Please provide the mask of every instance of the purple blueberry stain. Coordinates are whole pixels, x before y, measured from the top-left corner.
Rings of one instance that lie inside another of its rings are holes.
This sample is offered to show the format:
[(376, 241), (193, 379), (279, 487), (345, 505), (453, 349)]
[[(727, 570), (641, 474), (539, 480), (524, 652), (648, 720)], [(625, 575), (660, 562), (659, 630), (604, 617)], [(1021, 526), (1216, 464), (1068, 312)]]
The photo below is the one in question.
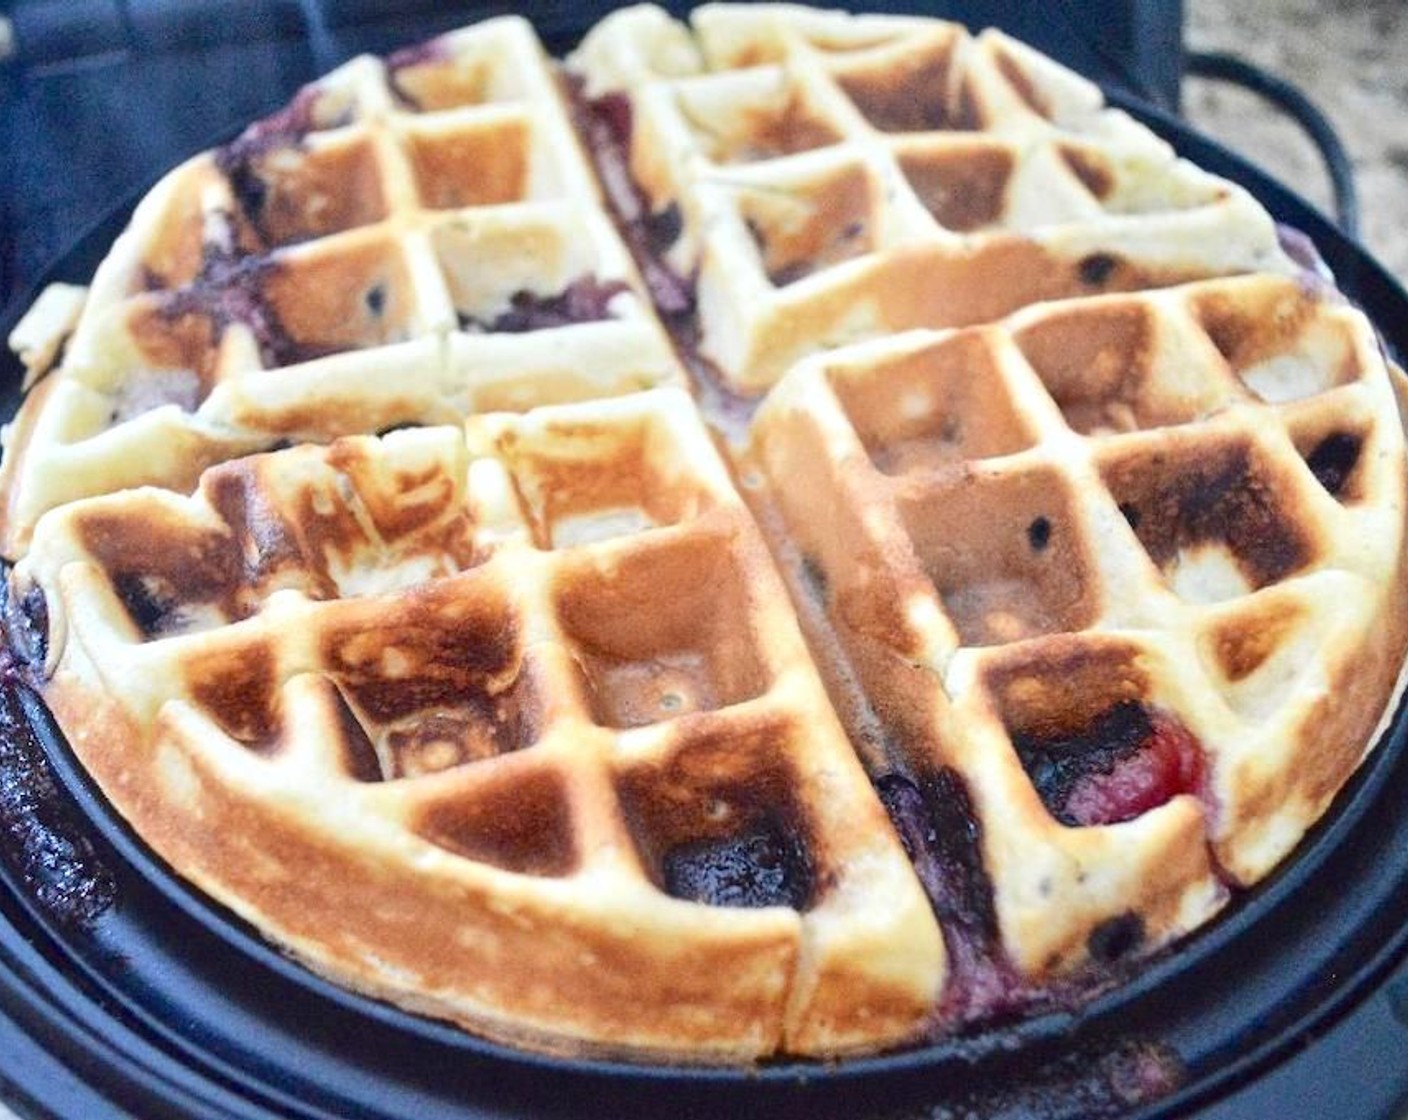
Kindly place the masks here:
[(578, 279), (556, 294), (546, 296), (524, 289), (514, 292), (510, 298), (508, 309), (490, 320), (466, 315), (460, 315), (460, 329), (473, 333), (523, 333), (584, 323), (605, 321), (614, 317), (609, 304), (618, 296), (631, 290), (623, 281), (601, 281), (592, 274)]
[(677, 203), (672, 202), (665, 207), (649, 213), (643, 220), (644, 240), (651, 253), (658, 257), (662, 257), (676, 244), (683, 232), (683, 222), (682, 213)]
[(633, 112), (629, 97), (623, 92), (612, 92), (593, 99), (589, 103), (590, 110), (601, 122), (612, 144), (623, 150), (628, 150), (633, 130)]
[(673, 203), (654, 212), (630, 173), (629, 154), (633, 123), (630, 99), (622, 93), (610, 93), (592, 100), (586, 97), (581, 78), (569, 75), (564, 84), (574, 119), (595, 164), (608, 199), (657, 310), (667, 318), (686, 315), (694, 309), (695, 285), (692, 279), (680, 276), (663, 257), (666, 251), (675, 244), (683, 230), (683, 216)]
[(214, 154), (216, 166), (227, 178), (238, 203), (247, 217), (256, 224), (267, 200), (268, 186), (257, 167), (271, 152), (288, 148), (303, 148), (306, 135), (319, 129), (315, 110), (323, 91), (312, 85), (301, 90), (285, 108), (253, 124), (232, 142), (216, 150)]
[[(267, 282), (283, 268), (277, 257), (240, 257), (237, 252), (218, 244), (210, 244), (207, 249), (201, 273), (186, 287), (160, 295), (159, 313), (170, 322), (189, 316), (199, 316), (209, 320), (216, 340), (232, 325), (240, 324), (249, 329), (259, 348), (261, 360), (267, 368), (285, 367), (333, 353), (334, 347), (300, 341), (288, 333), (266, 295)], [(208, 387), (202, 387), (195, 403), (199, 403)]]
[(951, 978), (944, 996), (941, 1018), (969, 1022), (1020, 1006), (1026, 995), (1001, 946), (992, 886), (982, 856), (982, 828), (962, 777), (945, 767), (918, 781), (893, 772), (878, 779), (875, 785), (941, 925), (950, 962)]
[(1106, 920), (1095, 927), (1087, 937), (1087, 948), (1090, 958), (1095, 962), (1106, 965), (1116, 964), (1134, 955), (1144, 943), (1146, 936), (1145, 924), (1141, 916), (1133, 912), (1128, 912)]
[(778, 820), (765, 819), (739, 835), (686, 842), (672, 847), (663, 858), (662, 874), (664, 890), (673, 897), (719, 907), (758, 908), (772, 906), (784, 906), (803, 911), (812, 899), (814, 880), (810, 859), (802, 840)]
[(36, 585), (16, 599), (8, 567), (0, 567), (0, 619), (3, 623), (3, 642), (0, 646), (0, 854), (45, 914), (64, 926), (85, 926), (99, 918), (116, 901), (116, 883), (85, 835), (81, 816), (61, 790), (23, 699), (24, 692), (42, 688), (41, 675), (47, 648), (48, 610), (43, 594)]
[(386, 290), (383, 284), (378, 283), (372, 285), (364, 295), (364, 302), (370, 314), (375, 318), (379, 318), (385, 313), (387, 298)]
[(1302, 288), (1312, 296), (1337, 302), (1345, 302), (1345, 298), (1337, 288), (1334, 275), (1312, 238), (1299, 228), (1282, 223), (1276, 223), (1276, 234), (1279, 246), (1286, 255), (1298, 268), (1298, 280)]
[(452, 61), (452, 56), (446, 41), (437, 38), (407, 47), (394, 52), (386, 58), (386, 71), (388, 84), (394, 96), (405, 107), (413, 111), (422, 111), (424, 107), (419, 100), (406, 89), (402, 81), (402, 71), (416, 67)]
[(21, 595), (16, 596), (9, 579), (5, 578), (0, 584), (0, 627), (3, 631), (3, 645), (0, 650), (6, 660), (0, 668), (12, 672), (19, 666), (32, 673), (41, 673), (48, 654), (49, 620), (48, 603), (43, 591), (37, 584), (31, 584)]
[(1081, 283), (1088, 287), (1101, 287), (1109, 280), (1119, 265), (1119, 259), (1112, 254), (1104, 253), (1092, 253), (1078, 261), (1077, 270)]
[(1030, 522), (1027, 531), (1028, 540), (1032, 550), (1041, 551), (1047, 547), (1051, 539), (1052, 527), (1050, 520), (1044, 516), (1038, 516)]

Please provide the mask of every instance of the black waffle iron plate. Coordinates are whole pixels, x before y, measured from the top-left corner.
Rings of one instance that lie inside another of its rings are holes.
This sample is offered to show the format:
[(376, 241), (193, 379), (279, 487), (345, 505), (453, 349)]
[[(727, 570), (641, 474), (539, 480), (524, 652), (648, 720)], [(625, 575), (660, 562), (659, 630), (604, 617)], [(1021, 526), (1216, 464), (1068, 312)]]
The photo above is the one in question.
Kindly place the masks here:
[[(0, 689), (0, 1098), (23, 1115), (72, 1117), (391, 1118), (681, 1117), (1016, 1118), (1176, 1117), (1398, 1120), (1408, 1094), (1408, 717), (1400, 710), (1373, 754), (1289, 864), (1213, 924), (1118, 988), (1081, 1007), (907, 1052), (828, 1065), (789, 1063), (742, 1071), (642, 1067), (605, 1062), (553, 1060), (517, 1053), (336, 988), (286, 960), (239, 920), (188, 889), (130, 833), (94, 789), (32, 695), (9, 683)], [(1408, 298), (1384, 270), (1294, 195), (1175, 120), (1115, 96), (1198, 164), (1247, 185), (1282, 222), (1308, 233), (1348, 294), (1368, 312), (1393, 356), (1408, 357)], [(86, 281), (131, 212), (121, 205), (55, 262), (43, 280)], [(17, 406), (21, 368), (8, 352), (0, 357), (4, 416)]]

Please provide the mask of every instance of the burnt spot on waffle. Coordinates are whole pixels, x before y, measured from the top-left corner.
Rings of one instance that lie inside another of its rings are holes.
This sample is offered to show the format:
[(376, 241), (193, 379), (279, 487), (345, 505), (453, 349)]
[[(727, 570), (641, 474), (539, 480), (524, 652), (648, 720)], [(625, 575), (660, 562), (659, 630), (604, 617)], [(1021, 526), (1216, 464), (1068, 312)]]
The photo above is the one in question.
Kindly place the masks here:
[(509, 466), (538, 548), (559, 549), (599, 542), (694, 520), (710, 508), (713, 500), (701, 486), (672, 472), (668, 432), (650, 425), (632, 423), (613, 428), (588, 425), (555, 427), (534, 440), (507, 436), (499, 448)]
[(1247, 602), (1237, 611), (1214, 623), (1209, 629), (1206, 640), (1220, 674), (1228, 681), (1235, 684), (1250, 677), (1266, 663), (1277, 651), (1287, 647), (1294, 632), (1307, 619), (1304, 607), (1293, 600), (1281, 598), (1263, 598)]
[(143, 639), (158, 638), (198, 623), (204, 607), (214, 607), (221, 622), (245, 616), (247, 606), (239, 593), (244, 578), (241, 560), (228, 536), (217, 531), (175, 524), (155, 509), (149, 520), (137, 524), (125, 517), (92, 511), (78, 522), (78, 533), (85, 549), (107, 575), (122, 607)]
[(151, 577), (132, 572), (119, 571), (112, 574), (111, 580), (115, 592), (129, 616), (144, 636), (151, 637), (162, 632), (173, 614), (177, 611), (180, 601), (169, 586), (163, 587)]
[(1293, 445), (1316, 481), (1329, 495), (1344, 505), (1352, 506), (1364, 500), (1367, 493), (1367, 464), (1373, 459), (1372, 428), (1357, 407), (1316, 410), (1290, 416), (1288, 427)]
[[(1069, 483), (1053, 471), (984, 474), (973, 471), (909, 491), (900, 498), (899, 511), (919, 561), (964, 645), (996, 645), (1038, 635), (1081, 630), (1094, 621), (1100, 601), (1088, 548), (1076, 523), (1077, 505), (1069, 491)], [(1045, 546), (1033, 549), (1028, 529), (1037, 517), (1046, 520)]]
[(449, 798), (433, 801), (421, 810), (413, 827), (423, 838), (459, 856), (521, 874), (555, 878), (573, 873), (579, 861), (569, 799), (560, 774), (540, 768), (499, 776), (474, 788), (474, 797)]
[(282, 514), (256, 472), (235, 464), (215, 472), (209, 478), (206, 490), (213, 508), (230, 530), (230, 536), (223, 542), (218, 536), (212, 543), (225, 549), (224, 562), (215, 566), (225, 574), (226, 599), (231, 598), (241, 583), (264, 583), (280, 570), (297, 567), (302, 558), (293, 526)]
[(1180, 424), (1199, 418), (1202, 409), (1215, 406), (1220, 388), (1182, 366), (1163, 368), (1155, 351), (1155, 316), (1151, 309), (1136, 300), (1115, 300), (1073, 313), (1068, 309), (1057, 310), (1017, 332), (1015, 338), (1023, 354), (1059, 406), (1067, 423), (1081, 435), (1107, 434)]
[(829, 381), (875, 466), (886, 474), (896, 475), (1011, 454), (1032, 446), (1036, 433), (1018, 411), (999, 373), (999, 360), (987, 335), (974, 329), (882, 361), (877, 367), (867, 364), (850, 370), (839, 364), (830, 371)]
[(340, 690), (324, 677), (321, 690), (336, 716), (332, 734), (336, 744), (335, 757), (340, 771), (358, 782), (379, 782), (387, 777), (378, 748)]
[(1174, 445), (1151, 456), (1114, 453), (1103, 467), (1104, 481), (1118, 504), (1135, 511), (1134, 532), (1173, 590), (1189, 601), (1211, 602), (1250, 592), (1281, 580), (1311, 564), (1317, 555), (1316, 543), (1300, 519), (1293, 515), (1283, 470), (1278, 472), (1253, 443), (1244, 437), (1213, 444)]
[(232, 738), (257, 753), (270, 754), (278, 749), (282, 735), (282, 713), (276, 651), (267, 640), (256, 638), (187, 657), (182, 666), (192, 702)]
[[(295, 499), (297, 515), (293, 520), (299, 526), (310, 567), (321, 568), (329, 556), (339, 552), (350, 561), (358, 547), (374, 537), (384, 545), (404, 547), (409, 558), (426, 560), (452, 571), (470, 569), (486, 557), (473, 539), (474, 519), (465, 505), (461, 479), (451, 462), (432, 454), (420, 459), (385, 453), (385, 443), (379, 446), (359, 438), (334, 442), (326, 451), (327, 473), (312, 474)], [(418, 426), (403, 426), (398, 430), (413, 431)]]
[(1198, 792), (1202, 778), (1202, 756), (1189, 733), (1164, 713), (1151, 714), (1143, 705), (1127, 699), (1096, 715), (1088, 725), (1055, 736), (1022, 730), (1013, 734), (1014, 747), (1044, 804), (1056, 819), (1072, 827), (1120, 823), (1133, 818), (1180, 794)]
[(1141, 948), (1146, 936), (1145, 924), (1141, 916), (1132, 911), (1106, 920), (1093, 929), (1087, 940), (1089, 953), (1092, 960), (1105, 965), (1115, 964), (1132, 956)]
[(1335, 432), (1318, 442), (1306, 457), (1306, 462), (1317, 480), (1331, 495), (1339, 498), (1344, 494), (1357, 466), (1362, 448), (1362, 437), (1355, 433)]
[(729, 554), (726, 539), (709, 537), (641, 549), (605, 572), (587, 564), (573, 567), (558, 592), (558, 614), (588, 687), (592, 718), (601, 726), (616, 728), (640, 727), (731, 706), (759, 696), (770, 684), (752, 635), (737, 621), (745, 617), (749, 594)]
[(1207, 770), (1201, 744), (1173, 713), (1159, 706), (1152, 697), (1153, 678), (1136, 648), (1108, 643), (1090, 647), (1068, 646), (1017, 658), (989, 672), (988, 683), (1018, 759), (1046, 808), (1057, 821), (1072, 828), (1116, 824), (1139, 816), (1182, 794), (1202, 795)]
[[(462, 497), (439, 459), (403, 462), (375, 453), (366, 441), (349, 441), (335, 445), (316, 460), (303, 453), (304, 471), (278, 487), (265, 459), (250, 458), (213, 468), (204, 476), (200, 493), (214, 519), (188, 519), (167, 499), (150, 493), (137, 502), (145, 517), (136, 522), (98, 506), (76, 520), (76, 532), (86, 552), (108, 578), (122, 606), (145, 640), (188, 633), (244, 619), (258, 612), (271, 593), (290, 589), (316, 601), (366, 593), (477, 566), (486, 556), (474, 543), (472, 524), (461, 504)], [(375, 572), (362, 571), (370, 559), (377, 565)]]
[(411, 594), (399, 619), (367, 630), (356, 613), (322, 633), (322, 661), (382, 759), (383, 777), (393, 779), (432, 773), (518, 750), (535, 742), (540, 730), (540, 702), (531, 664), (520, 648), (514, 617), (503, 600), (486, 586), (486, 599), (458, 599), (441, 593)]
[(649, 874), (660, 889), (675, 897), (715, 906), (738, 907), (788, 906), (801, 912), (816, 904), (824, 887), (824, 877), (816, 866), (808, 821), (796, 798), (797, 778), (788, 772), (784, 751), (774, 739), (788, 733), (782, 728), (764, 725), (754, 729), (737, 727), (699, 736), (662, 761), (628, 767), (617, 778), (622, 808)]

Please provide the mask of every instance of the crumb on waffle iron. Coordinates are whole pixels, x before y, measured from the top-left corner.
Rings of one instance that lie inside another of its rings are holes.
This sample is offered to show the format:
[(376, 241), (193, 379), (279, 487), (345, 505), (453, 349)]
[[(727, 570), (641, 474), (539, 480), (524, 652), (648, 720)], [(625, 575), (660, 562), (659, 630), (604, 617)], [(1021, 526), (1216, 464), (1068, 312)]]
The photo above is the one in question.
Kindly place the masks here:
[(789, 5), (712, 5), (683, 25), (648, 5), (610, 15), (559, 68), (520, 19), (495, 19), (378, 61), (359, 58), (308, 87), (283, 111), (170, 173), (140, 205), (86, 294), (60, 290), (11, 339), (37, 383), (8, 432), (1, 477), (6, 636), (85, 768), (160, 857), (311, 967), (350, 987), (528, 1049), (652, 1061), (731, 1062), (878, 1052), (1077, 1002), (1200, 926), (1289, 855), (1370, 750), (1404, 662), (1405, 448), (1393, 372), (1366, 318), (1286, 250), (1270, 217), (1240, 188), (1190, 166), (1083, 80), (1007, 37), (930, 19), (845, 15)]

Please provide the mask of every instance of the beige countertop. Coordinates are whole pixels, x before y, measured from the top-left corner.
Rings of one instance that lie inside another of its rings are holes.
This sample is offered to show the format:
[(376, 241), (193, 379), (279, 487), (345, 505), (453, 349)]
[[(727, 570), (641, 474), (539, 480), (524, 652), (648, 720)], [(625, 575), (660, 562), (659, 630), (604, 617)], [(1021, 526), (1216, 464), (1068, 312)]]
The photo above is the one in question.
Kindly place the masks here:
[[(1401, 281), (1408, 282), (1408, 65), (1408, 5), (1399, 0), (1186, 0), (1188, 48), (1232, 52), (1297, 85), (1329, 119), (1351, 155), (1360, 201), (1362, 242)], [(1292, 187), (1328, 213), (1332, 211), (1330, 183), (1317, 149), (1290, 117), (1258, 97), (1228, 84), (1189, 78), (1184, 87), (1184, 112), (1190, 122)]]

